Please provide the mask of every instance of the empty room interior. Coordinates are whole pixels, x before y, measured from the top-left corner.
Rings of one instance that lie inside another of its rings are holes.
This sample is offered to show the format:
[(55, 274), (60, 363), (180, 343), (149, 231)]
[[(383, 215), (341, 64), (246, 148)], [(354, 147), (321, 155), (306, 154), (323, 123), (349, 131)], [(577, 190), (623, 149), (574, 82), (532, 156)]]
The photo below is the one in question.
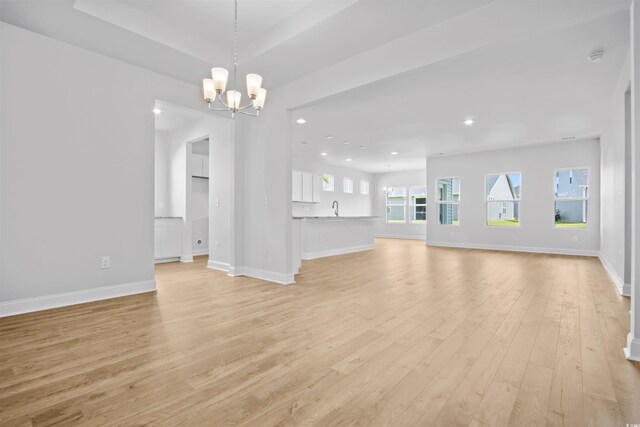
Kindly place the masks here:
[(100, 425), (279, 426), (640, 426), (640, 2), (627, 0), (0, 0), (0, 426)]

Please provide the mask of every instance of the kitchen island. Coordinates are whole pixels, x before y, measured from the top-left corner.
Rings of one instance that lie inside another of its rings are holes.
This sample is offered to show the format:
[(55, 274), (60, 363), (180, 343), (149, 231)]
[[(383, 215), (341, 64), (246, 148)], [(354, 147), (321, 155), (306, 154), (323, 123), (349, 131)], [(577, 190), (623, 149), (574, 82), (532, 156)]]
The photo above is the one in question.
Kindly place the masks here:
[(314, 216), (302, 217), (293, 217), (293, 266), (296, 273), (302, 259), (306, 260), (374, 249), (374, 216)]

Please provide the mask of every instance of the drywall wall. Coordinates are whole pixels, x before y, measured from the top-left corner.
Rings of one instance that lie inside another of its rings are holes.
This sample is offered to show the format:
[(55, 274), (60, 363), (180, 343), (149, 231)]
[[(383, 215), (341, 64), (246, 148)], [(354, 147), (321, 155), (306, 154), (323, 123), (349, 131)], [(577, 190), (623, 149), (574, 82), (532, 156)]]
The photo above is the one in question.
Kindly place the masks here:
[(610, 101), (607, 111), (609, 115), (607, 123), (601, 136), (601, 206), (612, 208), (602, 209), (601, 220), (601, 259), (621, 292), (628, 295), (630, 291), (630, 274), (625, 279), (625, 258), (630, 264), (630, 244), (628, 248), (625, 241), (631, 232), (625, 232), (625, 228), (630, 229), (630, 224), (625, 226), (627, 208), (631, 208), (631, 198), (627, 196), (626, 184), (630, 166), (626, 159), (631, 159), (631, 154), (626, 145), (627, 134), (626, 129), (629, 124), (625, 104), (625, 95), (630, 85), (630, 64), (627, 60)]
[[(154, 117), (152, 110), (157, 99), (196, 109), (202, 107), (200, 88), (55, 40), (0, 22), (2, 85), (2, 120), (0, 132), (2, 140), (1, 188), (2, 206), (2, 248), (0, 290), (0, 316), (37, 309), (155, 289), (153, 253), (154, 181)], [(111, 269), (100, 269), (102, 256), (111, 256)], [(36, 99), (54, 103), (53, 108), (41, 108)]]
[(169, 131), (155, 130), (155, 144), (154, 181), (154, 198), (155, 202), (154, 213), (155, 217), (171, 216), (171, 193), (170, 180), (171, 174), (170, 151), (171, 136)]
[[(339, 205), (339, 214), (342, 216), (366, 216), (371, 215), (372, 209), (372, 200), (371, 191), (373, 183), (373, 175), (363, 172), (351, 169), (333, 166), (320, 161), (299, 157), (292, 157), (292, 169), (309, 172), (315, 175), (329, 174), (334, 176), (334, 192), (323, 191), (323, 197), (321, 202), (317, 203), (292, 203), (292, 212), (294, 216), (321, 216), (334, 215), (334, 211), (332, 207), (332, 201), (338, 201)], [(344, 193), (343, 188), (343, 177), (349, 177), (353, 179), (353, 193)], [(365, 180), (369, 182), (369, 195), (363, 195), (360, 192), (360, 184), (361, 180)]]
[[(543, 144), (521, 148), (497, 150), (432, 158), (427, 159), (427, 189), (431, 191), (427, 205), (428, 218), (437, 218), (436, 197), (436, 179), (443, 177), (461, 177), (460, 213), (459, 225), (440, 225), (435, 221), (427, 221), (427, 244), (435, 245), (521, 250), (591, 255), (598, 255), (600, 244), (600, 149), (598, 140), (578, 141)], [(554, 180), (555, 170), (561, 168), (578, 168), (589, 167), (589, 212), (587, 229), (554, 227)], [(485, 175), (520, 171), (522, 177), (519, 227), (491, 227), (486, 225), (484, 186)]]
[[(386, 223), (386, 195), (383, 190), (384, 188), (395, 187), (408, 187), (416, 185), (425, 185), (427, 177), (426, 169), (404, 171), (374, 174), (374, 185), (372, 186), (373, 200), (373, 215), (380, 217), (376, 221), (374, 230), (376, 237), (385, 237), (400, 238), (417, 239), (426, 240), (426, 223), (418, 224), (409, 222), (403, 223)], [(430, 201), (430, 194), (427, 195), (428, 204)], [(408, 218), (409, 212), (407, 209), (406, 216)], [(428, 193), (431, 188), (427, 188)]]

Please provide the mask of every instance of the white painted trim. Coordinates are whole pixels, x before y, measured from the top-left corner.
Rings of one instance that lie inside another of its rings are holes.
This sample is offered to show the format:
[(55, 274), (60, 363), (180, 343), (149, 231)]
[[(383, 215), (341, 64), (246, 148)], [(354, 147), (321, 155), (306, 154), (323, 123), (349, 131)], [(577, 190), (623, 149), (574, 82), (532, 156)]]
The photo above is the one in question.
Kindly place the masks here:
[(166, 263), (173, 262), (177, 262), (181, 259), (178, 257), (172, 257), (168, 258), (162, 258), (156, 259), (154, 260), (155, 264)]
[(613, 281), (622, 296), (630, 297), (631, 293), (631, 284), (625, 284), (613, 267), (603, 255), (599, 253), (598, 257), (607, 272)]
[(229, 273), (230, 269), (230, 264), (209, 259), (207, 264), (207, 268), (213, 269)]
[(146, 280), (148, 281), (134, 282), (120, 285), (108, 286), (84, 290), (24, 299), (9, 301), (0, 303), (0, 317), (4, 317), (62, 307), (124, 296), (156, 291), (156, 284), (155, 280)]
[(568, 249), (548, 248), (503, 245), (496, 245), (478, 244), (458, 242), (441, 242), (427, 241), (427, 246), (445, 247), (471, 249), (493, 250), (502, 251), (527, 252), (532, 253), (540, 253), (564, 255), (587, 256), (597, 257), (600, 251), (594, 250)]
[(419, 240), (426, 241), (425, 237), (415, 236), (403, 235), (397, 234), (377, 234), (373, 237), (377, 238), (398, 239), (402, 239)]
[(627, 339), (627, 345), (624, 349), (624, 354), (627, 359), (640, 362), (640, 339), (633, 338), (629, 332)]
[(197, 249), (192, 251), (192, 256), (197, 256), (208, 255), (209, 253), (209, 249), (207, 248), (200, 248), (202, 249)]
[(181, 255), (179, 261), (185, 263), (189, 263), (193, 262), (193, 255)]
[(343, 248), (312, 252), (302, 252), (302, 260), (308, 260), (325, 257), (345, 254), (370, 250), (375, 248), (374, 243), (369, 245), (365, 245)]
[(237, 267), (229, 267), (229, 271), (228, 275), (234, 277), (241, 276), (245, 276), (276, 283), (287, 285), (295, 283), (294, 274), (292, 273), (282, 273), (266, 270), (242, 266)]

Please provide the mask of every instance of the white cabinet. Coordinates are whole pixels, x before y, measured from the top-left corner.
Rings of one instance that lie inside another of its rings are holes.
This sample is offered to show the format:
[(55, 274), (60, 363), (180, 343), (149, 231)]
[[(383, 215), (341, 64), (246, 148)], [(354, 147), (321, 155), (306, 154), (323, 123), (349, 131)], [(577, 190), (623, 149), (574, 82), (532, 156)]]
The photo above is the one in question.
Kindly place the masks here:
[(204, 155), (196, 154), (192, 154), (191, 161), (191, 175), (198, 177), (209, 177), (209, 157)]
[(308, 172), (302, 172), (302, 202), (313, 202), (313, 175)]
[(309, 172), (292, 170), (292, 202), (299, 202), (310, 203), (321, 202), (323, 190), (322, 183), (322, 176), (313, 174)]
[(302, 172), (294, 170), (292, 173), (292, 202), (301, 202), (303, 197), (302, 196), (303, 187), (302, 184)]
[(176, 260), (181, 256), (182, 248), (182, 234), (183, 222), (181, 218), (155, 218), (154, 249), (154, 257), (157, 262)]
[(320, 175), (313, 175), (312, 201), (317, 203), (322, 201), (322, 197), (324, 192), (323, 187), (323, 177)]

